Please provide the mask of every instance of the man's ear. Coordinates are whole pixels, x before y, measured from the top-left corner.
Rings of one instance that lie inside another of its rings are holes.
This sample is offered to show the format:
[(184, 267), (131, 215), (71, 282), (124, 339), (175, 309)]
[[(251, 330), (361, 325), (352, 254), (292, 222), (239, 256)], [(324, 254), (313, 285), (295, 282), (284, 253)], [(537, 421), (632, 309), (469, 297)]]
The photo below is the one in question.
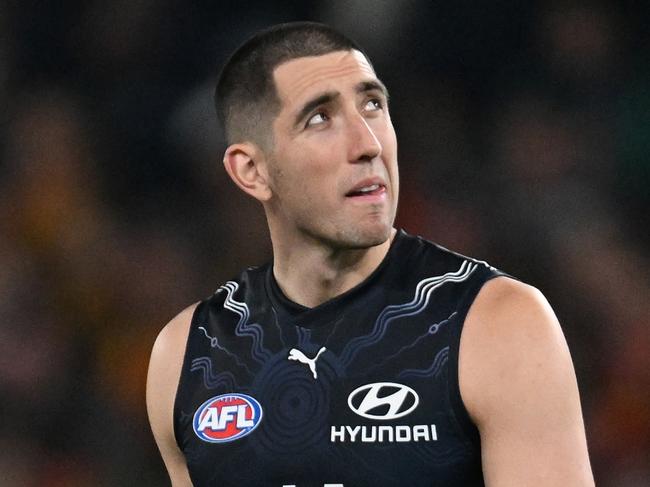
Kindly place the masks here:
[(268, 173), (265, 156), (261, 149), (254, 144), (246, 142), (230, 145), (226, 150), (223, 161), (226, 171), (234, 182), (238, 186), (245, 192), (262, 202), (267, 201), (271, 198), (271, 191), (268, 179)]

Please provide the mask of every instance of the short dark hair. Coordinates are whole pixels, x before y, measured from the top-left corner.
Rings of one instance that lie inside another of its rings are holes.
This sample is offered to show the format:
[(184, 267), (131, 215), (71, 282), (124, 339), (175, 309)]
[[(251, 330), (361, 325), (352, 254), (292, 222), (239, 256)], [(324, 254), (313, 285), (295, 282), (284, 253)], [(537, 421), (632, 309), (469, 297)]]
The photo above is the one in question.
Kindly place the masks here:
[(272, 141), (271, 123), (281, 107), (273, 77), (273, 71), (279, 65), (295, 58), (324, 55), (336, 51), (359, 50), (369, 60), (364, 51), (352, 40), (327, 25), (311, 22), (293, 22), (273, 26), (258, 33), (243, 44), (234, 52), (221, 71), (215, 91), (215, 106), (229, 143), (253, 141), (264, 147), (270, 145)]

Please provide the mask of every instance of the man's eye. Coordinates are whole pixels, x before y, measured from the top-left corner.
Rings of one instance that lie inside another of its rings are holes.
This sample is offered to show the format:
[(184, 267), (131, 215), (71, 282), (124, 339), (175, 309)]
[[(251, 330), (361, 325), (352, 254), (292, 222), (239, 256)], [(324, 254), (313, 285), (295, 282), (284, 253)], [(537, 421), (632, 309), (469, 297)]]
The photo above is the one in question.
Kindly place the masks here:
[(383, 106), (382, 102), (378, 99), (372, 99), (368, 101), (367, 100), (365, 107), (363, 108), (367, 111), (375, 111), (380, 110), (384, 107)]
[(319, 112), (309, 118), (306, 124), (306, 127), (318, 125), (322, 124), (329, 120), (329, 117), (323, 112)]

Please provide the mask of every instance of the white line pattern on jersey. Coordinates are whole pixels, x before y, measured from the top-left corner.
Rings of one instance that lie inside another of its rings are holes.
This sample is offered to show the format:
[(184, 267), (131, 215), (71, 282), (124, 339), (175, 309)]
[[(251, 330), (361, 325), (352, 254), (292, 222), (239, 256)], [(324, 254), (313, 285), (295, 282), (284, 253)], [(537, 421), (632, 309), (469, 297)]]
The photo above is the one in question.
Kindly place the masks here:
[(346, 346), (341, 355), (341, 361), (347, 368), (354, 359), (360, 350), (379, 342), (385, 334), (389, 323), (395, 320), (418, 314), (426, 308), (434, 290), (448, 282), (461, 282), (467, 279), (477, 268), (478, 264), (465, 259), (457, 271), (447, 273), (443, 275), (426, 278), (417, 284), (413, 299), (407, 303), (396, 305), (389, 305), (381, 312), (376, 321), (371, 334), (354, 339)]
[(236, 328), (239, 328), (240, 326), (248, 321), (250, 314), (249, 309), (246, 303), (235, 301), (233, 298), (234, 293), (238, 290), (239, 284), (233, 281), (229, 281), (218, 289), (224, 289), (227, 293), (224, 303), (224, 308), (229, 310), (241, 317), (240, 318)]
[(233, 296), (239, 288), (239, 284), (234, 281), (229, 281), (219, 288), (217, 292), (224, 290), (227, 294), (223, 304), (224, 308), (234, 313), (240, 317), (235, 329), (236, 336), (247, 336), (251, 338), (253, 342), (251, 350), (251, 355), (254, 360), (260, 364), (262, 364), (272, 356), (272, 353), (265, 349), (262, 344), (263, 334), (261, 326), (258, 323), (248, 324), (250, 313), (248, 305), (244, 302), (236, 301)]

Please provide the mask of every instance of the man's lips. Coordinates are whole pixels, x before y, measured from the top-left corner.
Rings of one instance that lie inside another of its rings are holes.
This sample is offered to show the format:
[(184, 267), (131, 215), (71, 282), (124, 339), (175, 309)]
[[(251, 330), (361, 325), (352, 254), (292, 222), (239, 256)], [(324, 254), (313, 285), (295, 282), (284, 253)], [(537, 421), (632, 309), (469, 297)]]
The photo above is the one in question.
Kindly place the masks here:
[(346, 197), (353, 197), (376, 196), (382, 195), (386, 193), (386, 186), (382, 180), (374, 178), (358, 182), (346, 195)]

